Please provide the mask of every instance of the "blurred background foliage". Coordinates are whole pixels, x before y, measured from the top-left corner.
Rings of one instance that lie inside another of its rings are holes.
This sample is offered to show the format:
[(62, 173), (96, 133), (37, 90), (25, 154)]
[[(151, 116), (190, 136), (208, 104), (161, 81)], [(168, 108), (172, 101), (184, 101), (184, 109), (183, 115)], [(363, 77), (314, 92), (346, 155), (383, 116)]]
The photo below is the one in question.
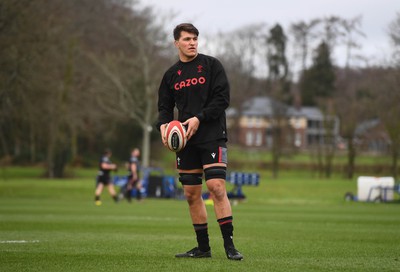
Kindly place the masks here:
[[(163, 24), (170, 15), (156, 14), (152, 6), (143, 6), (139, 1), (119, 0), (35, 0), (1, 0), (0, 5), (0, 165), (44, 165), (47, 177), (64, 177), (66, 166), (94, 166), (105, 147), (113, 149), (113, 159), (122, 162), (128, 160), (130, 149), (137, 146), (142, 149), (143, 164), (147, 166), (160, 164), (167, 155), (169, 161), (171, 154), (165, 155), (154, 126), (157, 116), (157, 90), (163, 73), (177, 58), (172, 43), (171, 30), (164, 29)], [(222, 61), (231, 80), (231, 106), (238, 109), (244, 100), (252, 96), (267, 95), (279, 101), (297, 106), (316, 105), (329, 110), (341, 119), (341, 134), (347, 142), (349, 162), (357, 154), (352, 148), (356, 123), (369, 118), (381, 118), (391, 139), (390, 164), (392, 173), (398, 173), (397, 162), (400, 146), (400, 115), (400, 68), (399, 53), (400, 13), (388, 27), (388, 40), (394, 45), (389, 59), (373, 64), (357, 53), (363, 37), (361, 18), (340, 18), (335, 16), (295, 22), (286, 31), (278, 24), (271, 27), (261, 24), (246, 26), (228, 33), (217, 33), (218, 40), (211, 35), (201, 34), (206, 43), (200, 50), (214, 55)], [(283, 155), (277, 147), (270, 152), (233, 151), (233, 164), (243, 158), (240, 154), (250, 154), (261, 167), (284, 163), (290, 156)], [(336, 65), (331, 53), (339, 46), (346, 48), (346, 63), (343, 68)], [(287, 53), (290, 44), (297, 53), (292, 57)], [(267, 67), (265, 71), (257, 69), (261, 62)], [(311, 157), (306, 154), (296, 154), (297, 158)]]

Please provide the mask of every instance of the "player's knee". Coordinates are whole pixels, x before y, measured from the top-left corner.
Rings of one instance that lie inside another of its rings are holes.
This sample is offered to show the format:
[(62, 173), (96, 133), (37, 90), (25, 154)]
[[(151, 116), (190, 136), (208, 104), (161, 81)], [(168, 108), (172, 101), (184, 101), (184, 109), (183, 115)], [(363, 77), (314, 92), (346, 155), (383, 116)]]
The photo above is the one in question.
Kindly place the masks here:
[(224, 166), (214, 166), (204, 169), (205, 176), (205, 180), (207, 181), (211, 179), (221, 179), (225, 180), (226, 178), (226, 167)]
[(226, 191), (225, 184), (222, 182), (215, 182), (210, 186), (207, 187), (212, 195), (213, 199), (218, 200), (222, 200), (226, 195)]
[(225, 181), (226, 177), (226, 167), (219, 166), (215, 166), (213, 167), (209, 167), (204, 170), (208, 188), (213, 197), (214, 200), (219, 201), (223, 200), (223, 199), (226, 195)]
[(192, 190), (185, 190), (184, 194), (186, 199), (190, 206), (191, 205), (195, 205), (200, 199), (201, 201), (201, 193), (196, 192)]
[(195, 206), (201, 204), (202, 204), (202, 187), (200, 186), (185, 186), (184, 188), (184, 192), (185, 198), (190, 206)]
[(194, 204), (197, 200), (201, 199), (201, 188), (196, 188), (200, 186), (194, 186), (197, 185), (202, 185), (202, 173), (179, 173), (179, 181), (185, 186), (184, 190), (184, 194), (186, 199), (190, 205)]

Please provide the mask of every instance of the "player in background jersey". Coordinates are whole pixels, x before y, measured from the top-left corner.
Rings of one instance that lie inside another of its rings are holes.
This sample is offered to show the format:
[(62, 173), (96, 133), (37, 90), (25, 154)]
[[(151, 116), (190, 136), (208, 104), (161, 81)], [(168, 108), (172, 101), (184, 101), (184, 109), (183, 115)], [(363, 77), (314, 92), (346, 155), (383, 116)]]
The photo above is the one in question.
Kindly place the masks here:
[(95, 193), (95, 204), (99, 207), (102, 203), (100, 199), (101, 194), (104, 188), (106, 185), (110, 194), (113, 198), (116, 203), (118, 200), (118, 198), (113, 185), (111, 178), (111, 174), (110, 172), (117, 169), (117, 165), (111, 162), (110, 158), (111, 158), (112, 153), (110, 149), (106, 149), (102, 155), (99, 161), (99, 171), (97, 177), (97, 181)]
[(159, 117), (157, 127), (160, 131), (163, 144), (166, 145), (165, 130), (168, 123), (174, 119), (174, 107), (178, 109), (178, 120), (187, 127), (187, 144), (185, 148), (176, 154), (176, 163), (179, 174), (179, 179), (183, 187), (197, 241), (197, 246), (187, 252), (176, 254), (175, 257), (187, 257), (194, 258), (211, 257), (211, 249), (209, 244), (208, 225), (208, 218), (206, 208), (202, 198), (202, 180), (204, 175), (206, 185), (214, 203), (214, 212), (222, 234), (225, 252), (228, 259), (235, 260), (242, 260), (243, 256), (235, 247), (233, 240), (233, 216), (225, 185), (227, 164), (227, 145), (226, 118), (225, 111), (229, 105), (230, 90), (228, 81), (223, 65), (215, 58), (197, 52), (199, 30), (191, 24), (185, 23), (177, 26), (173, 32), (176, 47), (178, 52), (179, 60), (166, 71), (161, 82), (158, 93), (159, 97), (158, 103)]
[(136, 188), (136, 199), (140, 202), (142, 198), (141, 196), (141, 192), (140, 171), (140, 163), (139, 159), (140, 155), (140, 151), (138, 148), (134, 148), (131, 153), (131, 156), (129, 161), (128, 172), (129, 172), (126, 196), (128, 202), (131, 202), (133, 188)]

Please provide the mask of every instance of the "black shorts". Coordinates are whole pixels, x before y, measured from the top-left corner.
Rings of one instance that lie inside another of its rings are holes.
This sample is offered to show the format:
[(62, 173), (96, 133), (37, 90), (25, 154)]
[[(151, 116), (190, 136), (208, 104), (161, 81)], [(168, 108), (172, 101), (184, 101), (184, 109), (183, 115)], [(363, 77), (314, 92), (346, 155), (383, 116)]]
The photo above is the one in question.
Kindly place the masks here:
[(223, 163), (227, 164), (227, 149), (225, 140), (219, 140), (215, 141), (186, 146), (184, 149), (176, 153), (176, 161), (177, 169), (181, 170), (185, 170), (202, 169), (204, 165), (218, 163)]
[(129, 175), (127, 178), (128, 180), (128, 184), (133, 185), (131, 186), (135, 186), (139, 181), (139, 179), (133, 180), (133, 175)]
[(111, 176), (107, 175), (98, 175), (97, 178), (97, 184), (100, 183), (101, 183), (105, 185), (109, 185), (111, 182)]

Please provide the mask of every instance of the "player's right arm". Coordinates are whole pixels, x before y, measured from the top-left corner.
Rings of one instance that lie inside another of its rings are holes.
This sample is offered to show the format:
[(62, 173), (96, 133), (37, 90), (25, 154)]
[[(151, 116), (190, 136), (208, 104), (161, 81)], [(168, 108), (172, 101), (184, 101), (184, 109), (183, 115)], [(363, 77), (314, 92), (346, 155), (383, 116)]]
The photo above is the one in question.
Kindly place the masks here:
[(164, 146), (167, 146), (167, 141), (165, 136), (166, 126), (167, 128), (167, 123), (160, 125), (160, 127), (161, 139)]
[(173, 120), (174, 109), (175, 105), (175, 101), (173, 91), (169, 86), (167, 77), (168, 71), (164, 76), (160, 84), (158, 94), (158, 111), (159, 113), (157, 127), (161, 134), (161, 139), (164, 145), (166, 146), (165, 130), (168, 123)]
[(108, 163), (104, 162), (101, 164), (101, 168), (105, 170), (113, 170), (117, 168), (116, 164)]

